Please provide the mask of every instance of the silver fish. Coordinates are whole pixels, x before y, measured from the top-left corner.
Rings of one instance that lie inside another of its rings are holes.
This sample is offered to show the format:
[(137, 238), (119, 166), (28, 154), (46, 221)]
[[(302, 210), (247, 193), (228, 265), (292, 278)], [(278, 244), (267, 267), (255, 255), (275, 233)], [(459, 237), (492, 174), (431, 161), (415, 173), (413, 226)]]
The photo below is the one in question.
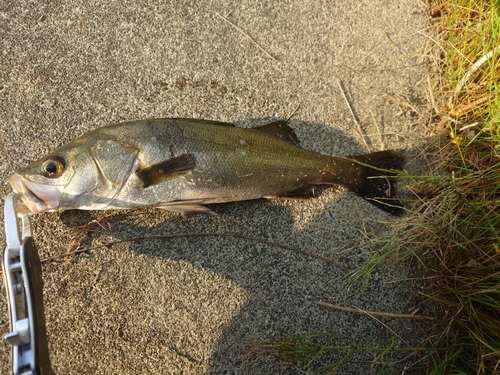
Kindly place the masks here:
[(302, 149), (293, 131), (285, 121), (278, 121), (256, 128), (239, 128), (231, 124), (205, 120), (183, 119), (155, 119), (128, 122), (106, 126), (89, 132), (12, 175), (8, 180), (17, 195), (17, 208), (19, 216), (72, 209), (98, 210), (111, 209), (130, 209), (153, 206), (183, 213), (211, 213), (206, 204), (265, 198), (310, 198), (314, 196), (314, 187), (320, 185), (342, 185), (386, 211), (395, 214), (402, 213), (401, 203), (396, 198), (392, 178), (394, 171), (402, 168), (404, 163), (400, 154), (394, 151), (385, 151), (350, 157), (335, 157)]

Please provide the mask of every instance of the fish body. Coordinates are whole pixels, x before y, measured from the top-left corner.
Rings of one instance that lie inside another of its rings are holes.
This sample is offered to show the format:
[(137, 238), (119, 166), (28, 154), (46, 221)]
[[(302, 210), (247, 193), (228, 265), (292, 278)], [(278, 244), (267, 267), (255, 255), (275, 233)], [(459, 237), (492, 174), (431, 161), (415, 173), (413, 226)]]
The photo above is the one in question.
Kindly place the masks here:
[[(330, 156), (300, 148), (294, 131), (282, 120), (256, 128), (240, 128), (230, 124), (212, 121), (187, 119), (153, 119), (115, 124), (93, 130), (14, 174), (8, 179), (18, 197), (18, 212), (22, 215), (70, 209), (129, 209), (154, 206), (180, 212), (211, 212), (203, 205), (261, 198), (309, 198), (314, 196), (314, 187), (320, 185), (342, 185), (371, 201), (386, 211), (397, 214), (402, 210), (394, 200), (395, 192), (389, 173), (370, 168), (365, 163), (388, 170), (402, 169), (403, 158), (395, 151), (384, 151), (350, 158)], [(392, 204), (383, 204), (384, 199)]]

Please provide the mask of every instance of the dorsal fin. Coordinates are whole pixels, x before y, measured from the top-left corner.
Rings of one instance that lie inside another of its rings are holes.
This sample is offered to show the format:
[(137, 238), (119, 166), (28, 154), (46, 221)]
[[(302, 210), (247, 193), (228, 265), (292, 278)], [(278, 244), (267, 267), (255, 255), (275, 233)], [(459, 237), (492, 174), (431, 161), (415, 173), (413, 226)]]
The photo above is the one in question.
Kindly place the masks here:
[(294, 131), (288, 124), (286, 120), (280, 120), (261, 126), (252, 128), (258, 130), (276, 138), (287, 142), (298, 147), (300, 147), (298, 139)]

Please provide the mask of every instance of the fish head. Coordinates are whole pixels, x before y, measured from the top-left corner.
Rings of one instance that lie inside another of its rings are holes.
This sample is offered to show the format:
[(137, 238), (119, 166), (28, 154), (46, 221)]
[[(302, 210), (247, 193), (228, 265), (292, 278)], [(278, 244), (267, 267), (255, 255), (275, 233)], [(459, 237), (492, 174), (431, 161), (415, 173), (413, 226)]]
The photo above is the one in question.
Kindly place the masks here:
[(52, 212), (70, 209), (103, 209), (111, 203), (121, 189), (133, 170), (136, 160), (137, 150), (118, 141), (99, 137), (91, 139), (81, 138), (55, 151), (13, 174), (8, 180), (16, 195), (15, 205), (18, 216), (23, 216), (37, 214), (43, 212)]

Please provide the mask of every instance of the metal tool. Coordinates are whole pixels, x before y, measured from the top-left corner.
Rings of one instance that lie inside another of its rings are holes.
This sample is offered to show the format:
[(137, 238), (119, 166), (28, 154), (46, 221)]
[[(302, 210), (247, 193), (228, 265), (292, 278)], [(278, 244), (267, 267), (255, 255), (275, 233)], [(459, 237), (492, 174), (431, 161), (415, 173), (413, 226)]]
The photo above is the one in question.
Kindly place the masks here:
[(12, 346), (12, 374), (17, 375), (46, 375), (51, 374), (51, 369), (49, 356), (44, 314), (41, 269), (40, 259), (31, 234), (30, 222), (28, 217), (22, 218), (22, 227), (20, 228), (18, 219), (14, 208), (15, 197), (12, 193), (6, 197), (4, 209), (5, 228), (7, 245), (3, 255), (3, 272), (10, 317), (10, 332), (4, 337)]

